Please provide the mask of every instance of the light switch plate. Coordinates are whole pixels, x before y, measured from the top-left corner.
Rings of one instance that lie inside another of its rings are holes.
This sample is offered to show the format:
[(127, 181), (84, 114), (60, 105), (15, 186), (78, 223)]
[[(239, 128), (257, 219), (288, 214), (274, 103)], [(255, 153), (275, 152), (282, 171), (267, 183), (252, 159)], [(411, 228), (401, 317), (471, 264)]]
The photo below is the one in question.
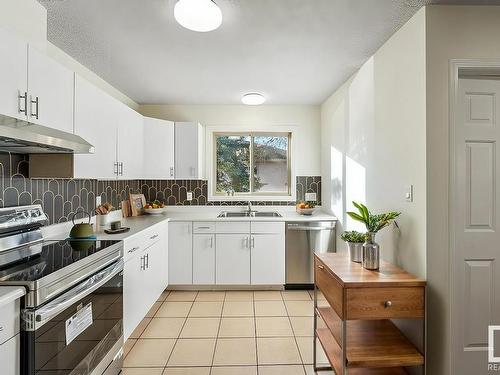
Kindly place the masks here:
[(192, 201), (193, 197), (193, 193), (191, 192), (187, 192), (187, 199), (188, 201)]
[(316, 196), (317, 197), (316, 193), (305, 193), (305, 200), (308, 201), (315, 201), (317, 200)]
[(413, 185), (410, 185), (406, 187), (405, 194), (405, 200), (408, 202), (413, 202), (413, 200), (414, 190)]
[(101, 196), (96, 196), (96, 206), (97, 208), (100, 204), (101, 206)]

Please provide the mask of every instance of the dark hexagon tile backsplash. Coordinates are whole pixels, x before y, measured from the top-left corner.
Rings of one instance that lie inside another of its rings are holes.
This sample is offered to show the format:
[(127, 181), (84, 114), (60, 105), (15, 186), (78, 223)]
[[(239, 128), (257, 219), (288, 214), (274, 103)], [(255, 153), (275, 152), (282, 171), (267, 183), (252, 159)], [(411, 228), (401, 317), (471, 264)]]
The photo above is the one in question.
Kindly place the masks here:
[[(121, 201), (127, 199), (130, 193), (143, 193), (148, 201), (157, 200), (163, 201), (168, 205), (223, 205), (230, 206), (245, 205), (247, 201), (234, 201), (228, 202), (208, 201), (208, 182), (204, 180), (110, 180), (106, 181), (90, 179), (34, 179), (28, 178), (29, 166), (28, 156), (0, 153), (0, 207), (7, 207), (20, 205), (41, 204), (44, 210), (48, 215), (51, 224), (70, 220), (75, 212), (82, 211), (93, 213), (95, 209), (95, 197), (101, 195), (101, 202), (110, 202), (114, 207), (119, 208)], [(321, 176), (297, 176), (297, 200), (305, 200), (305, 192), (315, 192), (317, 196), (317, 202), (321, 205)], [(279, 202), (259, 201), (256, 205), (293, 205), (296, 203), (287, 201)], [(193, 192), (193, 201), (187, 201), (187, 192)]]

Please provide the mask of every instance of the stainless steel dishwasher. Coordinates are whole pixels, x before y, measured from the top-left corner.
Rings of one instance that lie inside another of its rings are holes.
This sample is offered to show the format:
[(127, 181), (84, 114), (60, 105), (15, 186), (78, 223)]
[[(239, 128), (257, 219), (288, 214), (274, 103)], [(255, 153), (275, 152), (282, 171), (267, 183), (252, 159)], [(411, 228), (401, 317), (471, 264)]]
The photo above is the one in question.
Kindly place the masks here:
[(335, 226), (336, 221), (311, 221), (307, 222), (286, 222), (286, 288), (292, 289), (309, 288), (313, 285), (314, 280), (313, 263), (313, 256), (314, 252), (321, 253), (332, 252), (336, 252)]

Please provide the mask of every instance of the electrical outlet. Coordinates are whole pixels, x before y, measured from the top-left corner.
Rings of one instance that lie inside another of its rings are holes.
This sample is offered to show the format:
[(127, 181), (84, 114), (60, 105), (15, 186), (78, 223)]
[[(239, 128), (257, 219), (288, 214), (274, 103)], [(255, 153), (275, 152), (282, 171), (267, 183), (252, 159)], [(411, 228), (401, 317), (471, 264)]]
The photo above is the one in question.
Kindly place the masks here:
[(410, 185), (406, 187), (405, 196), (405, 200), (408, 202), (413, 202), (413, 200), (414, 190), (413, 185)]
[(316, 195), (316, 193), (305, 193), (305, 200), (308, 201), (315, 201), (317, 200)]
[(193, 193), (191, 192), (187, 192), (187, 199), (188, 201), (192, 201), (193, 197)]
[(96, 196), (96, 206), (97, 208), (100, 204), (101, 206), (101, 196)]

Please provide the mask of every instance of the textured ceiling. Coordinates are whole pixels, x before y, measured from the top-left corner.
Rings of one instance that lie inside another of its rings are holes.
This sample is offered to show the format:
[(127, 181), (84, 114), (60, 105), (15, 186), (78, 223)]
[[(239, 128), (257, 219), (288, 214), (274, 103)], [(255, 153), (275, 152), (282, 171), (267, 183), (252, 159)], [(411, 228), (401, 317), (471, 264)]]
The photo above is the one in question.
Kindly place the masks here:
[(53, 43), (138, 103), (203, 104), (238, 104), (243, 93), (256, 91), (265, 94), (268, 104), (319, 104), (343, 82), (403, 24), (425, 3), (491, 3), (496, 1), (360, 0), (216, 0), (223, 12), (223, 24), (218, 30), (207, 33), (197, 33), (184, 29), (175, 22), (173, 15), (174, 0), (38, 0), (48, 9), (48, 39)]

